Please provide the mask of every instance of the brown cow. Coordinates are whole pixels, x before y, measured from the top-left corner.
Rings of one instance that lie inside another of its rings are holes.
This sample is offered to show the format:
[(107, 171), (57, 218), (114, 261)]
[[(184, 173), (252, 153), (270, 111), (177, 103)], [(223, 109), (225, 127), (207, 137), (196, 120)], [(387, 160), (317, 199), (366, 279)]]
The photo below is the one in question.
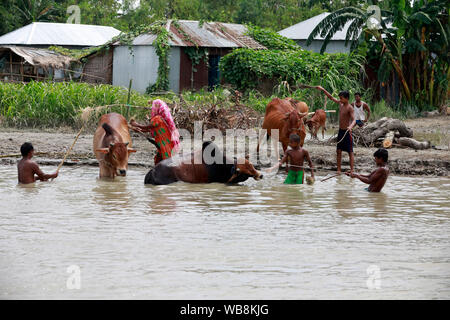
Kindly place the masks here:
[[(301, 113), (308, 113), (309, 109), (309, 108), (305, 102), (299, 101), (292, 98), (287, 98), (283, 99), (286, 100), (290, 102), (294, 108), (295, 108)], [(304, 120), (306, 119), (305, 117)]]
[(324, 139), (324, 131), (326, 130), (325, 126), (326, 120), (326, 112), (322, 109), (318, 109), (309, 120), (306, 121), (306, 125), (307, 125), (311, 134), (311, 138), (313, 138), (318, 139), (317, 134), (319, 128), (322, 128), (322, 139)]
[[(296, 101), (290, 98), (284, 99), (275, 98), (267, 105), (266, 109), (265, 116), (262, 128), (267, 130), (267, 140), (271, 134), (271, 129), (279, 129), (279, 140), (282, 144), (283, 150), (285, 153), (289, 143), (289, 138), (290, 134), (298, 134), (301, 139), (300, 145), (303, 146), (304, 140), (306, 136), (306, 131), (302, 117), (307, 116), (307, 112), (302, 113), (297, 110), (303, 103), (297, 103), (297, 108), (294, 107), (292, 101)], [(259, 152), (259, 144), (258, 142), (257, 152)]]
[(136, 150), (131, 148), (132, 147), (132, 143), (128, 125), (126, 120), (122, 115), (115, 113), (110, 113), (102, 116), (99, 121), (97, 129), (94, 135), (93, 144), (94, 152), (99, 163), (100, 172), (99, 177), (108, 177), (113, 178), (117, 175), (121, 176), (125, 176), (128, 168), (128, 157), (131, 152), (136, 152)]

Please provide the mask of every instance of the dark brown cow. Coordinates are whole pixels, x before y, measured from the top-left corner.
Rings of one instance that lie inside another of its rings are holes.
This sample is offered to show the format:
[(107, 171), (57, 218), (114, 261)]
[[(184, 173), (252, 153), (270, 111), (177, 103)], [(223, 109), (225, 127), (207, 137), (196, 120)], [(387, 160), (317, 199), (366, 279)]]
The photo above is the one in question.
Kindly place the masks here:
[[(304, 124), (303, 117), (307, 115), (307, 112), (300, 113), (297, 108), (303, 107), (304, 109), (303, 103), (298, 102), (297, 107), (293, 106), (292, 100), (296, 101), (290, 98), (284, 99), (275, 98), (267, 105), (263, 124), (262, 128), (267, 130), (268, 139), (271, 135), (271, 130), (275, 129), (279, 129), (279, 140), (282, 144), (283, 150), (285, 153), (288, 146), (289, 140), (289, 136), (292, 134), (298, 134), (301, 139), (300, 143), (302, 147), (306, 136), (306, 130)], [(259, 153), (259, 142), (257, 150)]]
[(318, 109), (309, 120), (306, 121), (306, 125), (307, 125), (311, 134), (311, 138), (313, 138), (318, 139), (317, 134), (319, 128), (322, 128), (322, 139), (324, 139), (324, 135), (326, 120), (326, 112), (322, 109)]
[(125, 176), (128, 168), (128, 157), (131, 152), (136, 152), (136, 150), (132, 149), (132, 142), (127, 121), (122, 115), (115, 113), (110, 113), (102, 116), (99, 121), (97, 130), (94, 135), (93, 144), (94, 152), (99, 163), (100, 172), (99, 177), (108, 177), (113, 178), (117, 175), (121, 176)]
[[(253, 165), (246, 159), (242, 161), (235, 159), (230, 161), (218, 148), (214, 143), (208, 141), (203, 143), (202, 150), (191, 154), (186, 159), (174, 157), (161, 161), (152, 169), (146, 174), (144, 184), (163, 185), (170, 184), (179, 181), (183, 181), (189, 183), (222, 183), (235, 184), (245, 181), (252, 176), (256, 180), (263, 178), (263, 175), (255, 169)], [(205, 158), (205, 148), (209, 147), (214, 159), (220, 159), (220, 161), (209, 161), (212, 159)], [(197, 158), (198, 152), (202, 153), (199, 158), (201, 159), (201, 163), (195, 163), (195, 159)]]

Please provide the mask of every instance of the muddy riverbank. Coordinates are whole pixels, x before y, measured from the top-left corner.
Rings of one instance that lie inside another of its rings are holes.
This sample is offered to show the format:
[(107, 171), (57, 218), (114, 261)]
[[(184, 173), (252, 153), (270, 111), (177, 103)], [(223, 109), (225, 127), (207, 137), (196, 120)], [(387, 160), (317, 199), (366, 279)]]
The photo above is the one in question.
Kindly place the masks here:
[[(450, 117), (446, 116), (408, 120), (405, 123), (414, 130), (414, 138), (419, 139), (426, 139), (431, 141), (438, 149), (418, 150), (393, 148), (389, 150), (389, 163), (392, 173), (402, 175), (426, 175), (449, 176), (450, 170), (450, 153), (449, 149), (450, 135)], [(0, 128), (0, 164), (15, 164), (20, 157), (4, 157), (8, 155), (18, 154), (22, 143), (28, 141), (33, 143), (36, 152), (41, 153), (34, 158), (39, 164), (52, 165), (57, 165), (63, 157), (65, 152), (73, 142), (76, 132), (68, 128), (62, 128), (49, 130), (5, 128)], [(309, 140), (309, 132), (304, 146), (310, 153), (314, 164), (324, 170), (336, 170), (336, 148), (334, 144)], [(64, 165), (98, 165), (92, 150), (93, 130), (88, 130), (81, 135)], [(154, 146), (137, 134), (133, 134), (133, 147), (139, 151), (130, 157), (130, 166), (152, 167), (155, 150)], [(366, 172), (373, 168), (373, 156), (374, 148), (354, 147), (356, 170)], [(344, 171), (348, 166), (348, 157), (344, 152), (343, 159)], [(334, 133), (335, 127), (330, 126), (325, 139)]]

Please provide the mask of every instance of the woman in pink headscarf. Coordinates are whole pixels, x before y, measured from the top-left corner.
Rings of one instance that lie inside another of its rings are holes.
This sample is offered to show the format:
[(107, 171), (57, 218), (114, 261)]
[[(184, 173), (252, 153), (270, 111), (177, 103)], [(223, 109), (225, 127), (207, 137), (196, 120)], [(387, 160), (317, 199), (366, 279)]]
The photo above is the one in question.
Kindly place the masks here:
[(149, 125), (141, 125), (133, 120), (130, 121), (131, 129), (141, 132), (150, 132), (155, 141), (158, 151), (154, 159), (155, 161), (155, 165), (161, 161), (170, 157), (179, 150), (179, 134), (172, 117), (169, 108), (165, 102), (159, 99), (153, 101), (152, 106), (151, 118), (149, 119)]

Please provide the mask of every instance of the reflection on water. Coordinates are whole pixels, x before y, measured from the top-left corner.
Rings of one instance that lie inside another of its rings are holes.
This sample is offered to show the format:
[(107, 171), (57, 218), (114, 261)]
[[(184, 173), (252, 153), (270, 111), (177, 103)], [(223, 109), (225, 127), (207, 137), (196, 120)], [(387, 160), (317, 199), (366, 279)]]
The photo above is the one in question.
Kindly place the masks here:
[[(343, 175), (320, 183), (320, 172), (314, 185), (282, 185), (286, 174), (271, 175), (259, 182), (251, 179), (239, 186), (176, 183), (168, 186), (144, 186), (143, 180), (146, 170), (130, 168), (128, 176), (112, 180), (98, 180), (98, 168), (82, 167), (69, 170), (62, 169), (59, 177), (51, 182), (39, 182), (31, 187), (18, 186), (16, 167), (3, 165), (0, 169), (0, 225), (0, 298), (85, 298), (224, 299), (383, 298), (450, 298), (450, 237), (449, 204), (450, 178), (401, 177), (391, 176), (381, 194), (373, 194), (363, 190), (367, 185)], [(80, 266), (81, 273), (81, 290), (70, 290), (66, 288), (67, 268), (72, 265)], [(377, 265), (381, 273), (381, 290), (367, 289), (367, 267)]]

